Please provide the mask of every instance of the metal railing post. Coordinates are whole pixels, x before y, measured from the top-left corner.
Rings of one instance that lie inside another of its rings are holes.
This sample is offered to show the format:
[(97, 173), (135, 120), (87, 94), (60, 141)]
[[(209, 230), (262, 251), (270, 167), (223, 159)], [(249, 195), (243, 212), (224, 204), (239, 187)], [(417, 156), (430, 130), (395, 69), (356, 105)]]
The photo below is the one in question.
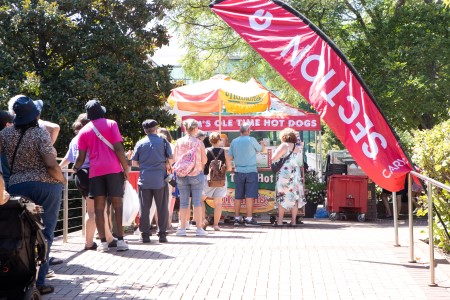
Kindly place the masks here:
[(412, 176), (409, 172), (408, 177), (408, 207), (409, 227), (410, 248), (410, 258), (409, 263), (416, 263), (416, 261), (414, 255), (414, 244), (413, 223), (413, 212), (412, 205), (413, 207), (412, 200)]
[(68, 180), (68, 172), (64, 171), (64, 176), (66, 179), (64, 184), (63, 197), (63, 242), (66, 243), (68, 242), (67, 237), (68, 239), (68, 210), (69, 212), (68, 203), (68, 189), (69, 185)]
[(427, 186), (428, 208), (428, 218), (429, 236), (429, 240), (430, 262), (430, 277), (431, 275), (429, 287), (430, 286), (436, 286), (435, 279), (435, 272), (434, 251), (434, 247), (433, 226), (433, 210), (432, 189), (432, 184), (431, 182), (427, 182)]
[(400, 247), (399, 241), (398, 226), (398, 209), (396, 196), (396, 192), (393, 192), (392, 195), (393, 208), (394, 226), (395, 238), (395, 242), (394, 246), (396, 247)]

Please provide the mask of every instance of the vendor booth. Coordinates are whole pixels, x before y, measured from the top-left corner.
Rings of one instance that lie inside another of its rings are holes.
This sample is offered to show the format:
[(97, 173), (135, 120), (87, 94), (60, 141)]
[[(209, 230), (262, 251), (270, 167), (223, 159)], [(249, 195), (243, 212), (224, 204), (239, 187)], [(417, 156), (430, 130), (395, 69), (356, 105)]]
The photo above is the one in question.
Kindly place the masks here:
[[(229, 77), (219, 76), (202, 82), (174, 89), (168, 99), (169, 104), (173, 107), (172, 112), (181, 117), (181, 121), (188, 119), (194, 119), (198, 121), (200, 129), (205, 132), (217, 131), (227, 135), (230, 142), (239, 135), (239, 128), (242, 123), (247, 122), (252, 125), (251, 135), (259, 140), (264, 139), (266, 143), (266, 151), (257, 155), (257, 164), (259, 175), (259, 198), (254, 200), (253, 209), (254, 214), (274, 214), (274, 207), (276, 175), (270, 169), (272, 153), (280, 142), (276, 133), (287, 127), (297, 130), (302, 140), (302, 133), (311, 131), (320, 133), (320, 119), (317, 114), (309, 113), (294, 107), (284, 102), (268, 90), (253, 78), (246, 83), (239, 83), (234, 80), (232, 85), (226, 81), (232, 81)], [(227, 196), (223, 200), (223, 215), (234, 213), (234, 169), (227, 174), (228, 186)], [(206, 200), (208, 215), (214, 206), (213, 200)], [(245, 214), (245, 199), (241, 204), (241, 214)], [(317, 170), (322, 169), (318, 165)]]

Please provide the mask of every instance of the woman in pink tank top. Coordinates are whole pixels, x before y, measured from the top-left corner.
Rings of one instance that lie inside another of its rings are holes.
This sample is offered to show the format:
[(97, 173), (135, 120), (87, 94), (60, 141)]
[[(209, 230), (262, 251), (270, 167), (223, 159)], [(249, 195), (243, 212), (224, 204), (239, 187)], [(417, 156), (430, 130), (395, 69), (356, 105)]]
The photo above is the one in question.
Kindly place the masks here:
[(202, 227), (201, 201), (202, 195), (204, 177), (203, 170), (205, 164), (207, 160), (204, 144), (196, 138), (198, 130), (198, 124), (196, 120), (190, 119), (183, 122), (185, 129), (186, 135), (176, 141), (174, 152), (174, 161), (176, 162), (181, 159), (183, 154), (194, 149), (195, 149), (195, 164), (191, 171), (185, 176), (177, 176), (177, 184), (180, 194), (180, 226), (175, 235), (182, 236), (186, 236), (186, 224), (189, 208), (189, 197), (191, 197), (194, 208), (194, 216), (196, 220), (196, 224), (197, 228), (196, 233), (197, 236), (206, 236), (207, 232)]

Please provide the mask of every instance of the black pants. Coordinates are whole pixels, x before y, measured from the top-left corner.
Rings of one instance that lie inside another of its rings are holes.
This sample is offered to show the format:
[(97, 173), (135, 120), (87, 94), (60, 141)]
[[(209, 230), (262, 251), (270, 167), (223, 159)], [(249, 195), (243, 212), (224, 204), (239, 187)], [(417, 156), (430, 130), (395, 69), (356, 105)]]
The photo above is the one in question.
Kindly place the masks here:
[(149, 219), (150, 209), (154, 198), (158, 217), (158, 224), (159, 232), (165, 234), (167, 229), (169, 211), (168, 213), (168, 192), (169, 194), (167, 183), (164, 188), (158, 189), (143, 189), (139, 187), (138, 191), (140, 202), (140, 219), (139, 230), (143, 233), (150, 234), (150, 221)]

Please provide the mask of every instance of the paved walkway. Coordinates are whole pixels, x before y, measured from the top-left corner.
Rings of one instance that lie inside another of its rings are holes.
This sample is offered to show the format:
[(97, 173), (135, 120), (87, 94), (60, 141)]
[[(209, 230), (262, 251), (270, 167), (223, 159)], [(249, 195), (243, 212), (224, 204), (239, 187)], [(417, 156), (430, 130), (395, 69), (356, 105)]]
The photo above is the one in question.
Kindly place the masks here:
[(225, 227), (221, 232), (207, 231), (211, 234), (205, 238), (195, 237), (194, 231), (188, 232), (188, 237), (168, 236), (169, 244), (159, 244), (153, 235), (151, 244), (140, 244), (137, 236), (126, 236), (131, 250), (124, 252), (99, 253), (95, 251), (79, 251), (85, 246), (79, 232), (71, 235), (67, 244), (63, 244), (61, 237), (56, 240), (53, 249), (53, 256), (64, 259), (64, 263), (53, 267), (57, 276), (47, 281), (55, 287), (55, 293), (42, 297), (45, 299), (271, 299), (450, 299), (450, 263), (436, 252), (436, 287), (429, 287), (430, 279), (428, 245), (420, 241), (420, 231), (426, 229), (425, 221), (419, 221), (415, 228), (415, 255), (417, 263), (409, 263), (409, 238), (407, 223), (401, 220), (400, 237), (401, 247), (393, 247), (394, 233), (392, 221), (365, 223), (347, 221), (307, 220), (300, 228), (274, 228), (268, 225), (254, 228), (243, 227), (239, 228)]

